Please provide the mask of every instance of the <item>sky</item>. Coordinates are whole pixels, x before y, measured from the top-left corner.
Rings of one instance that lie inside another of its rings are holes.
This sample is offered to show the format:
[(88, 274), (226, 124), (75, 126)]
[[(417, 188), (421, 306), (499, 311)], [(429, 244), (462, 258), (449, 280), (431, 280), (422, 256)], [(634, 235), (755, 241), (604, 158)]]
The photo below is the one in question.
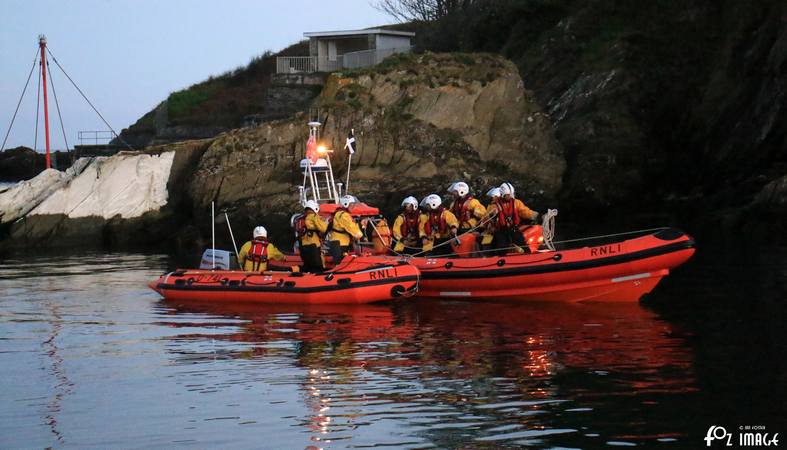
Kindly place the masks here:
[[(36, 54), (39, 34), (46, 34), (50, 51), (117, 133), (129, 126), (173, 92), (246, 64), (254, 57), (268, 50), (277, 51), (302, 39), (305, 32), (364, 28), (394, 22), (391, 18), (373, 7), (370, 0), (289, 1), (267, 0), (136, 0), (132, 1), (102, 0), (45, 1), (41, 0), (0, 0), (0, 144), (5, 136)], [(51, 68), (53, 83), (59, 102), (69, 148), (78, 143), (77, 136), (79, 130), (108, 130), (104, 124), (57, 67), (53, 64)], [(37, 63), (5, 147), (33, 146), (35, 141), (36, 103), (38, 68)], [(51, 89), (48, 95), (51, 150), (66, 148)], [(44, 150), (43, 104), (39, 113), (38, 151)]]

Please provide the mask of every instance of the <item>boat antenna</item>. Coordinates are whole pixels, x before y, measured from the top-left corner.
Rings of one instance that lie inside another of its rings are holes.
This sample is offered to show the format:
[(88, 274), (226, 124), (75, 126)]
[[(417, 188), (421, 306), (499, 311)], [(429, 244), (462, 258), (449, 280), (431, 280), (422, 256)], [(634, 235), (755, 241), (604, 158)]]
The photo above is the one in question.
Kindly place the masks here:
[(240, 263), (239, 258), (239, 254), (238, 250), (231, 225), (229, 219), (228, 215), (226, 210), (225, 209), (224, 213), (233, 245), (238, 263), (239, 265)]
[(215, 203), (213, 200), (211, 203), (211, 218), (212, 240), (212, 269), (215, 270), (215, 211), (214, 207)]

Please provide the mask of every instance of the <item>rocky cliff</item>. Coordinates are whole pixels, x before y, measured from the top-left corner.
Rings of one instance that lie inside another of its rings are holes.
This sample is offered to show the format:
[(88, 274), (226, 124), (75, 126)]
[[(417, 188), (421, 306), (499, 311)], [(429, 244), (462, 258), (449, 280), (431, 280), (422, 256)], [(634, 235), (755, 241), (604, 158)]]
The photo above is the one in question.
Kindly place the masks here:
[[(787, 56), (787, 6), (782, 2), (658, 2), (645, 4), (595, 1), (585, 2), (479, 2), (485, 7), (464, 19), (430, 24), (418, 31), (422, 47), (455, 50), (487, 50), (494, 53), (431, 53), (393, 57), (370, 69), (332, 74), (310, 107), (318, 111), (324, 137), (335, 151), (334, 164), (341, 179), (347, 158), (341, 149), (348, 129), (355, 128), (358, 145), (350, 191), (391, 213), (404, 195), (443, 191), (449, 182), (464, 178), (478, 191), (510, 179), (533, 208), (559, 207), (561, 228), (573, 222), (585, 234), (592, 226), (615, 232), (635, 226), (678, 225), (694, 233), (747, 231), (747, 236), (765, 240), (784, 237), (787, 122), (785, 107)], [(168, 183), (179, 206), (175, 210), (185, 241), (195, 241), (206, 232), (201, 220), (211, 200), (230, 210), (241, 230), (262, 221), (282, 231), (295, 205), (299, 161), (304, 155), (307, 114), (297, 113), (291, 117), (226, 132), (197, 144), (205, 153), (193, 158), (182, 183)], [(198, 89), (179, 101), (199, 100)], [(213, 97), (210, 110), (221, 107)]]
[[(450, 182), (463, 178), (481, 193), (504, 180), (512, 181), (537, 208), (554, 202), (560, 190), (564, 165), (561, 147), (554, 137), (548, 119), (525, 88), (516, 68), (511, 62), (494, 55), (444, 55), (428, 54), (398, 56), (370, 70), (332, 74), (318, 100), (323, 137), (335, 151), (332, 157), (338, 176), (343, 180), (347, 161), (343, 146), (348, 131), (354, 127), (358, 151), (354, 156), (350, 191), (368, 203), (377, 205), (391, 215), (398, 207), (404, 195), (424, 196), (434, 191), (442, 195)], [(204, 211), (214, 199), (219, 207), (233, 209), (244, 228), (258, 222), (272, 223), (280, 230), (297, 207), (297, 187), (300, 183), (299, 162), (304, 156), (308, 116), (297, 115), (291, 119), (266, 123), (258, 127), (235, 130), (221, 135), (212, 142), (201, 160), (189, 190), (196, 209)]]
[(204, 150), (205, 144), (199, 140), (151, 150), (150, 152), (123, 152), (110, 157), (80, 158), (65, 172), (50, 169), (42, 172), (34, 178), (3, 189), (0, 194), (0, 250), (43, 246), (47, 248), (64, 246), (103, 247), (156, 244), (170, 238), (180, 229), (186, 216), (190, 216), (190, 205), (182, 187), (193, 173), (194, 165)]
[(514, 61), (538, 105), (549, 115), (556, 138), (563, 148), (566, 163), (559, 207), (575, 216), (593, 217), (587, 223), (626, 219), (642, 224), (671, 223), (698, 230), (717, 228), (720, 222), (734, 227), (752, 219), (753, 207), (787, 212), (780, 203), (762, 203), (773, 195), (773, 182), (787, 175), (787, 117), (785, 104), (787, 87), (787, 3), (777, 0), (747, 2), (701, 0), (640, 2), (589, 0), (475, 2), (468, 10), (416, 28), (420, 47), (445, 51), (487, 51), (499, 53)]
[[(397, 56), (372, 69), (331, 74), (312, 108), (319, 113), (323, 140), (334, 150), (332, 158), (337, 177), (344, 180), (348, 157), (342, 148), (349, 129), (355, 129), (358, 150), (352, 159), (351, 193), (393, 215), (404, 195), (424, 196), (435, 191), (443, 196), (449, 183), (464, 178), (481, 194), (503, 180), (512, 182), (535, 209), (554, 205), (561, 189), (564, 166), (562, 148), (554, 136), (548, 115), (539, 107), (511, 62), (491, 54), (429, 54)], [(122, 154), (107, 158), (94, 158), (82, 171), (44, 199), (8, 228), (5, 246), (21, 246), (47, 240), (55, 244), (70, 244), (91, 236), (101, 236), (100, 242), (116, 243), (180, 239), (183, 245), (202, 246), (210, 224), (205, 218), (213, 200), (219, 210), (228, 210), (238, 231), (263, 222), (279, 235), (288, 236), (288, 219), (298, 209), (299, 163), (304, 156), (309, 117), (302, 112), (289, 118), (229, 131), (211, 139), (159, 146), (141, 154)]]

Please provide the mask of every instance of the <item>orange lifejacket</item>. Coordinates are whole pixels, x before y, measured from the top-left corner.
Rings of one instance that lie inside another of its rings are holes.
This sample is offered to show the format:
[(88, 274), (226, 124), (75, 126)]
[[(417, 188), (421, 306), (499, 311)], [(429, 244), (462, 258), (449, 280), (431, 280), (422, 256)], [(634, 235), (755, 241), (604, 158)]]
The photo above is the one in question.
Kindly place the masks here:
[(464, 199), (465, 200), (458, 199), (454, 201), (451, 207), (451, 211), (457, 218), (460, 224), (464, 223), (469, 222), (472, 216), (472, 212), (470, 209), (470, 202), (474, 197), (468, 194)]
[(264, 239), (253, 239), (251, 243), (251, 247), (248, 253), (247, 258), (253, 262), (253, 270), (256, 271), (258, 270), (261, 263), (268, 261), (268, 241)]
[(403, 238), (407, 238), (409, 236), (418, 236), (418, 227), (419, 215), (417, 211), (413, 211), (412, 213), (408, 213), (404, 212), (401, 215), (403, 219), (402, 223), (400, 227), (400, 231)]
[(447, 230), (447, 225), (443, 213), (445, 209), (442, 205), (435, 211), (428, 211), (428, 219), (424, 226), (424, 230), (427, 236), (431, 236), (436, 233), (445, 234)]
[(507, 201), (499, 197), (496, 201), (498, 211), (497, 222), (499, 229), (503, 229), (517, 227), (520, 223), (520, 219), (517, 209), (516, 211), (515, 198)]

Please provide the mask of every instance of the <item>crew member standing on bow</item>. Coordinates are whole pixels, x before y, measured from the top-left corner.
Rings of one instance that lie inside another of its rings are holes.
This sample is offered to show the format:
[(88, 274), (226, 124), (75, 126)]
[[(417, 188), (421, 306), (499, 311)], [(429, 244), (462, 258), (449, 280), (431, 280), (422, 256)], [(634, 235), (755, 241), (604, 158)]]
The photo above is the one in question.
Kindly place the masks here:
[(353, 195), (345, 195), (340, 198), (340, 207), (336, 209), (332, 217), (329, 245), (329, 253), (332, 257), (334, 266), (338, 265), (349, 251), (353, 240), (359, 240), (364, 236), (358, 225), (353, 219), (349, 209), (357, 200)]
[(408, 196), (403, 200), (402, 205), (403, 210), (401, 214), (397, 216), (394, 222), (392, 232), (395, 241), (394, 252), (401, 253), (412, 254), (418, 251), (419, 239), (419, 213), (418, 209), (419, 205), (416, 197)]
[(241, 248), (238, 255), (238, 261), (243, 270), (249, 272), (264, 272), (267, 268), (268, 260), (284, 261), (286, 258), (267, 238), (267, 230), (262, 226), (256, 226), (253, 231), (253, 239), (245, 243)]
[(454, 183), (449, 189), (449, 193), (453, 194), (454, 200), (450, 209), (459, 222), (459, 233), (464, 233), (476, 227), (486, 215), (486, 208), (476, 199), (470, 193), (469, 187), (465, 182), (461, 182)]
[(451, 253), (451, 249), (449, 245), (445, 244), (448, 240), (456, 238), (459, 224), (457, 219), (452, 212), (442, 207), (442, 200), (437, 194), (431, 194), (425, 198), (424, 203), (426, 207), (426, 211), (419, 217), (419, 237), (421, 238), (423, 246), (423, 251), (428, 252), (432, 255), (437, 256)]
[(513, 186), (509, 183), (503, 183), (500, 187), (501, 196), (495, 201), (495, 207), (497, 214), (497, 218), (495, 222), (494, 243), (496, 249), (498, 249), (498, 254), (504, 254), (517, 247), (518, 251), (525, 251), (527, 248), (523, 235), (520, 229), (520, 225), (527, 221), (535, 222), (538, 219), (539, 213), (530, 209), (520, 200), (515, 198)]
[(296, 222), (296, 230), (300, 243), (300, 253), (303, 263), (303, 270), (306, 272), (322, 272), (324, 269), (321, 252), (322, 239), (328, 228), (328, 222), (319, 215), (320, 206), (315, 200), (308, 200), (305, 204), (303, 215)]

